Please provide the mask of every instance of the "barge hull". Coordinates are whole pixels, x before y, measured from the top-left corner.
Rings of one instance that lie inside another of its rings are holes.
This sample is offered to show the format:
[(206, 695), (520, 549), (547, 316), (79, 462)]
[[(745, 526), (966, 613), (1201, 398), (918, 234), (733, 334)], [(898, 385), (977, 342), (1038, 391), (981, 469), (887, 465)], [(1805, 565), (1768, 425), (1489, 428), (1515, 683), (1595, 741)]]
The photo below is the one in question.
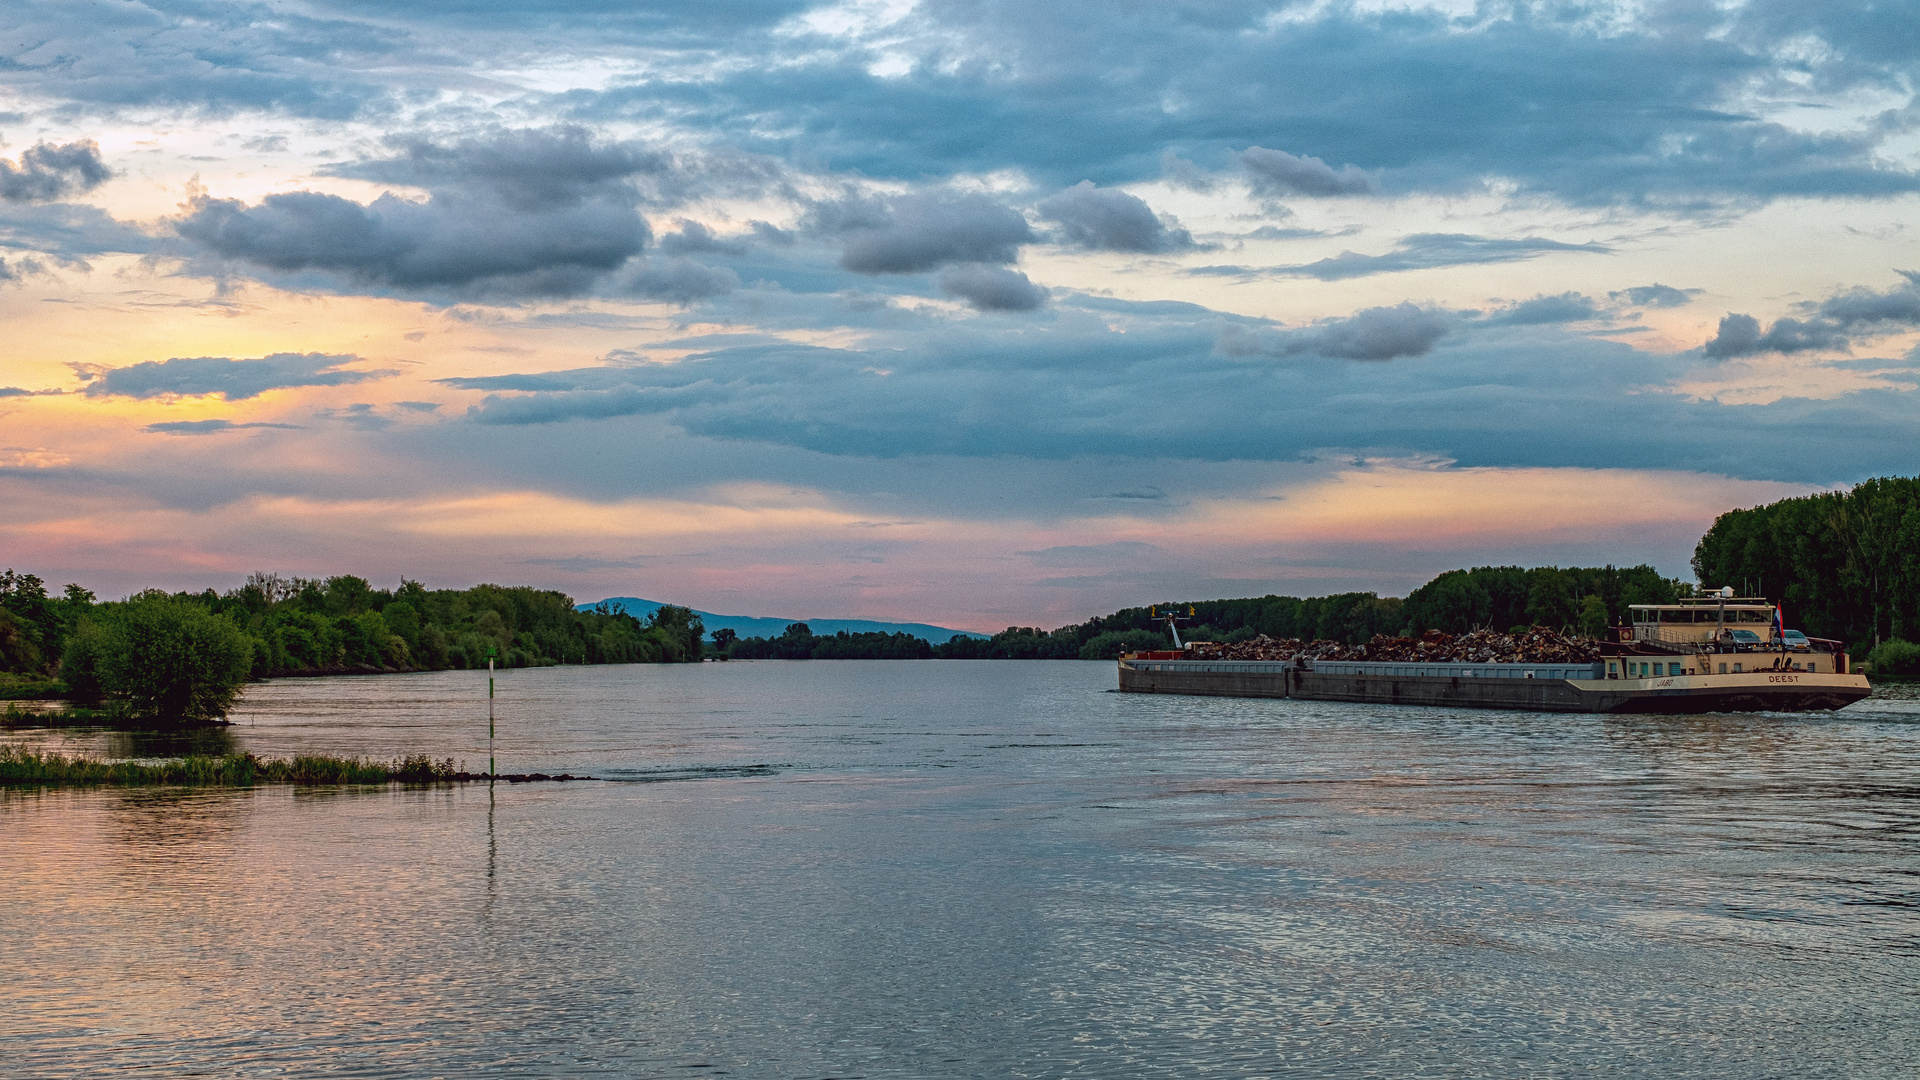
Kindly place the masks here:
[(1282, 663), (1222, 663), (1166, 661), (1135, 665), (1123, 659), (1119, 665), (1119, 689), (1123, 692), (1266, 698), (1560, 712), (1609, 713), (1793, 712), (1838, 709), (1868, 696), (1869, 688), (1863, 675), (1802, 672), (1760, 672), (1633, 679), (1526, 678), (1385, 673), (1319, 672)]

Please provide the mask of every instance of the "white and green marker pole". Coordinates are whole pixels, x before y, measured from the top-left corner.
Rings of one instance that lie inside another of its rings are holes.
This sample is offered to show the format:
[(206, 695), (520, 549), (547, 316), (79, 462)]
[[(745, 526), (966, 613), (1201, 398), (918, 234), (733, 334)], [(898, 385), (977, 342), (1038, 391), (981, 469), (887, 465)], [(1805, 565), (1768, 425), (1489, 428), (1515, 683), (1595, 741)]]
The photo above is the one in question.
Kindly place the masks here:
[(496, 646), (489, 646), (489, 698), (488, 703), (489, 725), (489, 779), (491, 784), (497, 771), (495, 763), (493, 742), (495, 734), (494, 709), (495, 683), (494, 669)]

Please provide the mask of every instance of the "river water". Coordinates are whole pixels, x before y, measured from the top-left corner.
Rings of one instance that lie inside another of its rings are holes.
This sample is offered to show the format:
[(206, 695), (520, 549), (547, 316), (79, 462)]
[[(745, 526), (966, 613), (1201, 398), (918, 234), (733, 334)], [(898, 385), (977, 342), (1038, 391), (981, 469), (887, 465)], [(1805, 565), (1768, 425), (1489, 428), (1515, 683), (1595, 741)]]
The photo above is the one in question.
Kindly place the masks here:
[[(1914, 1076), (1920, 1049), (1920, 701), (1881, 696), (1836, 714), (1601, 717), (1113, 694), (1111, 664), (897, 661), (551, 668), (503, 672), (498, 702), (500, 770), (592, 773), (600, 782), (303, 790), (0, 792), (0, 1071), (23, 1076), (959, 1077), (1154, 1076)], [(21, 728), (6, 741), (140, 758), (231, 745), (273, 757), (303, 752), (486, 760), (484, 675), (451, 673), (273, 682), (250, 690), (231, 730), (190, 740)]]

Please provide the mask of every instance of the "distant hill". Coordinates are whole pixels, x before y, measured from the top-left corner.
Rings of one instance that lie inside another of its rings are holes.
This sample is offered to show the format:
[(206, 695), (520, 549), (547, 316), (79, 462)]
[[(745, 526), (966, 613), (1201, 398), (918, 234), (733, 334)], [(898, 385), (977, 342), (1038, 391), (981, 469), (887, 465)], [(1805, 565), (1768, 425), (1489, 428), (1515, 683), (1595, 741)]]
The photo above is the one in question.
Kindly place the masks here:
[[(832, 635), (844, 630), (850, 633), (905, 633), (940, 645), (956, 635), (984, 639), (988, 635), (918, 623), (897, 623), (866, 620), (781, 618), (715, 614), (695, 609), (709, 635), (716, 630), (729, 627), (740, 637), (777, 637), (793, 622), (806, 622), (815, 635)], [(631, 597), (613, 597), (599, 602), (614, 605), (624, 605), (626, 612), (644, 620), (661, 606), (661, 602)], [(579, 604), (579, 610), (591, 610), (596, 604)]]

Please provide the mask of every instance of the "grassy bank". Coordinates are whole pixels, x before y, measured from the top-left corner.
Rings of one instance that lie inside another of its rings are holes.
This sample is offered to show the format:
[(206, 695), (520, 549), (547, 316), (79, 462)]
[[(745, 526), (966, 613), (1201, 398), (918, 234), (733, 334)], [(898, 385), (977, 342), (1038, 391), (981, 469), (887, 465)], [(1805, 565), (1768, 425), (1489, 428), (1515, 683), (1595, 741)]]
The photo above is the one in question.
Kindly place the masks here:
[(252, 754), (186, 757), (149, 765), (0, 747), (0, 785), (24, 786), (156, 785), (242, 787), (273, 783), (308, 785), (367, 784), (449, 781), (477, 778), (455, 769), (451, 758), (436, 762), (422, 754), (386, 763), (306, 754), (289, 759), (263, 760)]

